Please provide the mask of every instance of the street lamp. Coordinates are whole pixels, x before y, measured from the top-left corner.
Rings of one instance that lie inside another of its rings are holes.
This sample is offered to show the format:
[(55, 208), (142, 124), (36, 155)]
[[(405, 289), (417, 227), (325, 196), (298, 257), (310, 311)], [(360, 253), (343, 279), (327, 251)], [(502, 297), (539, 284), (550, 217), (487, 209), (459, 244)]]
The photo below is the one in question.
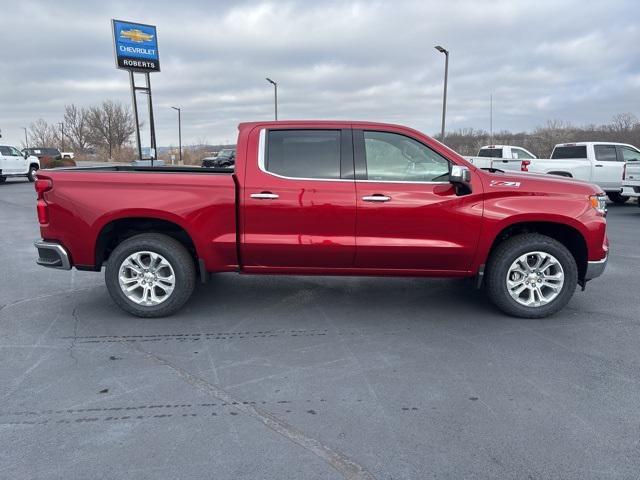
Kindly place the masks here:
[(177, 111), (178, 113), (178, 118), (179, 138), (179, 164), (182, 165), (182, 154), (181, 133), (181, 108), (175, 107), (170, 107), (173, 109)]
[(277, 122), (278, 118), (278, 110), (277, 91), (277, 83), (271, 79), (267, 77), (266, 80), (274, 86), (274, 97), (275, 115), (275, 119)]
[(19, 127), (24, 130), (25, 138), (25, 148), (28, 148), (28, 143), (27, 128), (25, 127)]
[(442, 119), (441, 136), (441, 140), (444, 144), (445, 130), (446, 105), (447, 95), (447, 91), (448, 69), (449, 55), (449, 51), (439, 45), (434, 48), (445, 55), (445, 64), (444, 85), (443, 102)]

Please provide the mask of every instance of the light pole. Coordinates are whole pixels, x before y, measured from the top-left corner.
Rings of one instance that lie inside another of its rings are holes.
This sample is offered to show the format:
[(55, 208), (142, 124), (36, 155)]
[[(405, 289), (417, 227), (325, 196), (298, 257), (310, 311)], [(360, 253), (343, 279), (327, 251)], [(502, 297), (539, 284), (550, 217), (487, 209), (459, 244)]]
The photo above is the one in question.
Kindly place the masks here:
[(274, 81), (271, 79), (267, 77), (266, 80), (274, 86), (274, 97), (275, 117), (276, 122), (278, 119), (278, 109), (277, 90), (278, 84)]
[(28, 148), (28, 143), (27, 128), (25, 127), (19, 127), (24, 130), (25, 138), (25, 148)]
[(436, 46), (434, 48), (445, 55), (445, 67), (444, 82), (443, 105), (442, 116), (441, 139), (442, 143), (444, 143), (445, 131), (446, 106), (447, 94), (448, 69), (449, 55), (449, 51), (441, 46)]
[(179, 138), (179, 164), (182, 165), (182, 154), (181, 133), (181, 108), (177, 107), (170, 107), (173, 109), (177, 111), (178, 113), (178, 118)]
[(65, 150), (64, 145), (64, 123), (62, 122), (57, 123), (60, 125), (61, 129), (61, 150), (63, 151)]

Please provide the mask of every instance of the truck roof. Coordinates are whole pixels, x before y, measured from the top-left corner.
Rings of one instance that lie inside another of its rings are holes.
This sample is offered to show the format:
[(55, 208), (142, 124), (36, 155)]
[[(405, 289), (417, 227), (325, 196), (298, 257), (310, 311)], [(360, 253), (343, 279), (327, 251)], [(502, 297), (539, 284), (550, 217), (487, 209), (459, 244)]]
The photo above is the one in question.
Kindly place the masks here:
[(239, 124), (238, 128), (248, 128), (258, 126), (276, 125), (280, 126), (284, 125), (291, 126), (319, 126), (326, 125), (337, 126), (341, 125), (347, 127), (354, 125), (358, 125), (376, 127), (393, 127), (405, 129), (410, 129), (412, 128), (398, 124), (365, 121), (353, 120), (279, 120), (277, 121), (266, 121), (244, 122)]
[(635, 148), (638, 148), (630, 144), (621, 143), (617, 142), (601, 141), (591, 141), (589, 142), (570, 142), (566, 143), (556, 144), (554, 148), (556, 147), (577, 146), (600, 145), (612, 145), (627, 146)]

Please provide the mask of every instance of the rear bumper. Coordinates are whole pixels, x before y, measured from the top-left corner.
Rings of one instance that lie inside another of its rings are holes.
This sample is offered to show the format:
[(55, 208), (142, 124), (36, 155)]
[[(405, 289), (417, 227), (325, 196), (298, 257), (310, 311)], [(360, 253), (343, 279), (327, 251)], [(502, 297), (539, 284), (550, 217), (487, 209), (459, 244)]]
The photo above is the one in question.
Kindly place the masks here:
[(64, 247), (58, 243), (42, 241), (36, 241), (34, 245), (38, 251), (38, 257), (36, 261), (37, 264), (45, 267), (66, 270), (71, 270), (71, 265), (68, 253)]
[(605, 258), (599, 261), (589, 261), (588, 264), (586, 273), (585, 280), (590, 280), (599, 276), (604, 272), (608, 259), (608, 254)]

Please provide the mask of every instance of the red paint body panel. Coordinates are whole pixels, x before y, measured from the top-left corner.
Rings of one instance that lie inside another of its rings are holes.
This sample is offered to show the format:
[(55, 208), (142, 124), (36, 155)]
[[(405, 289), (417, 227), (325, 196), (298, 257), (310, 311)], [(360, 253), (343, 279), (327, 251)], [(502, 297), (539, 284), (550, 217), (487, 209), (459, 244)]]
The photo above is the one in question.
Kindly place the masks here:
[[(477, 169), (452, 150), (415, 130), (395, 125), (359, 122), (286, 121), (249, 123), (239, 125), (235, 175), (195, 171), (191, 172), (78, 170), (42, 170), (38, 176), (52, 180), (53, 188), (43, 194), (49, 221), (41, 226), (42, 239), (59, 242), (69, 251), (73, 265), (90, 267), (96, 264), (96, 243), (102, 229), (112, 221), (128, 218), (154, 218), (172, 222), (184, 229), (191, 238), (208, 272), (240, 270), (249, 273), (283, 273), (341, 275), (473, 276), (486, 261), (494, 241), (506, 227), (523, 222), (559, 223), (573, 228), (585, 239), (589, 260), (601, 260), (607, 254), (606, 221), (588, 203), (588, 196), (601, 192), (594, 185), (548, 176), (492, 173)], [(452, 185), (445, 183), (402, 183), (353, 180), (330, 181), (282, 178), (265, 172), (258, 167), (260, 130), (271, 128), (371, 129), (401, 133), (422, 142), (454, 163), (470, 167), (472, 194), (457, 196)], [(385, 203), (365, 203), (361, 197), (377, 193), (388, 195), (392, 199)], [(256, 200), (251, 193), (274, 192), (280, 196), (274, 200)]]

